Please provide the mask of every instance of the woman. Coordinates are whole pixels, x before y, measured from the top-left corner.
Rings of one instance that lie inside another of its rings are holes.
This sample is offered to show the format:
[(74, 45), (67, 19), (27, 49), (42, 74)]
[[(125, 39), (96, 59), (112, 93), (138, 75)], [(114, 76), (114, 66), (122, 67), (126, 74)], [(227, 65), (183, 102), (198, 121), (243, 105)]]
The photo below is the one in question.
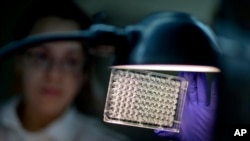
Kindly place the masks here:
[[(30, 140), (35, 141), (45, 140), (54, 141), (96, 141), (107, 140), (111, 141), (120, 140), (127, 140), (127, 138), (112, 131), (104, 127), (101, 122), (79, 113), (72, 104), (75, 98), (78, 98), (81, 88), (86, 88), (83, 93), (83, 97), (88, 94), (88, 67), (89, 61), (87, 49), (80, 41), (55, 41), (40, 44), (26, 50), (22, 54), (18, 60), (18, 65), (22, 82), (22, 96), (13, 98), (2, 107), (0, 119), (0, 139), (8, 141), (26, 141)], [(49, 3), (51, 9), (38, 4), (41, 7), (46, 10), (35, 9), (40, 13), (35, 14), (36, 16), (32, 17), (28, 16), (31, 21), (26, 24), (19, 24), (24, 26), (18, 32), (17, 39), (30, 35), (45, 33), (50, 33), (70, 31), (88, 28), (91, 22), (86, 15), (77, 17), (75, 14), (68, 14), (73, 11), (77, 11), (77, 7), (72, 8), (73, 4), (69, 2), (60, 1), (60, 3)], [(81, 24), (82, 20), (84, 24)]]

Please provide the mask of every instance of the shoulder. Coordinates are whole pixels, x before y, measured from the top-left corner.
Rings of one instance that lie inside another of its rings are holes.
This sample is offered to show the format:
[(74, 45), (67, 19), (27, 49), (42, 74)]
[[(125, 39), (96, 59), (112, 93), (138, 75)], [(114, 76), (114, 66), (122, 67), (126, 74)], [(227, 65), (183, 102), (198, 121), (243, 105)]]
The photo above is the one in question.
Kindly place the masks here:
[(19, 102), (21, 98), (17, 96), (18, 97), (13, 97), (3, 100), (0, 101), (0, 111), (3, 111), (7, 109), (10, 110), (10, 109), (14, 109)]
[(2, 117), (6, 114), (10, 112), (15, 107), (17, 102), (17, 98), (10, 98), (12, 99), (3, 100), (5, 101), (0, 101), (0, 117)]
[(3, 101), (0, 102), (0, 137), (2, 137), (3, 133), (5, 133), (6, 126), (9, 129), (13, 127), (15, 127), (17, 120), (15, 120), (14, 111), (16, 103), (17, 100), (15, 98), (11, 98), (13, 99), (10, 99)]
[(80, 132), (77, 135), (77, 141), (87, 140), (96, 141), (101, 141), (105, 140), (112, 141), (130, 141), (129, 138), (122, 134), (110, 129), (100, 120), (94, 117), (85, 115), (78, 113), (77, 114), (78, 128)]

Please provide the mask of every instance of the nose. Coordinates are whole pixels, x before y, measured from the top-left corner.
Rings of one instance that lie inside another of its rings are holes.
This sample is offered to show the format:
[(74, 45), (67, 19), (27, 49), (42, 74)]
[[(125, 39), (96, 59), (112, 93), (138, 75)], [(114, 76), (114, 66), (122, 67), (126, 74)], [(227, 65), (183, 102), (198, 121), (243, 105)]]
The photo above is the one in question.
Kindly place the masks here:
[(46, 78), (50, 81), (58, 83), (60, 80), (61, 82), (62, 76), (63, 78), (62, 73), (62, 71), (59, 63), (58, 62), (55, 62), (48, 64), (46, 68), (46, 76), (47, 76)]

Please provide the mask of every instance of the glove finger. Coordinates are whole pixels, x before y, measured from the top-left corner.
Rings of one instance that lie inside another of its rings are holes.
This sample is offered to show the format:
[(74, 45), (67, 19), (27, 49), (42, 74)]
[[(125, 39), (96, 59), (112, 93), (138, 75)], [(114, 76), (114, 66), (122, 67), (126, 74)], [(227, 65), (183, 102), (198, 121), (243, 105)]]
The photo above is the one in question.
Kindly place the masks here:
[(178, 77), (184, 77), (184, 72), (178, 72)]
[(197, 73), (197, 79), (196, 77), (197, 87), (197, 91), (198, 103), (203, 105), (206, 106), (209, 104), (209, 99), (207, 91), (208, 89), (207, 85), (207, 81), (205, 73)]
[(218, 94), (218, 82), (217, 78), (216, 78), (212, 80), (211, 87), (211, 93), (210, 106), (215, 108), (217, 106)]
[(196, 81), (197, 73), (193, 72), (185, 72), (184, 71), (183, 76), (188, 82), (187, 96), (187, 100), (191, 103), (197, 103), (198, 99), (197, 94), (197, 83)]
[(169, 137), (173, 138), (177, 136), (177, 133), (170, 132), (158, 129), (156, 129), (155, 128), (154, 133), (161, 137)]

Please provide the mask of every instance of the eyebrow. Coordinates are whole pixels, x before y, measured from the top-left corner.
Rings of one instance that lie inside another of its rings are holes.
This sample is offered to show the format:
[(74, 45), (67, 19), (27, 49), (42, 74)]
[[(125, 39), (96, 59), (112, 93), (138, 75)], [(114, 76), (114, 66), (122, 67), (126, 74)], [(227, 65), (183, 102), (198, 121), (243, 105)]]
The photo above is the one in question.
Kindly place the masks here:
[[(74, 47), (74, 46), (76, 45), (70, 45), (73, 46), (73, 47), (74, 48), (69, 48), (65, 51), (70, 52), (74, 52), (72, 53), (77, 52), (78, 53), (79, 52), (83, 53), (84, 51), (84, 49), (83, 48), (79, 49)], [(34, 48), (39, 47), (37, 48), (42, 48), (48, 50), (50, 49), (47, 49), (51, 47), (46, 43), (42, 43), (40, 44), (39, 44), (35, 46), (34, 47)]]
[(84, 53), (83, 52), (79, 52), (79, 50), (75, 50), (71, 49), (72, 50), (67, 50), (66, 53), (68, 55), (81, 55), (84, 59)]

